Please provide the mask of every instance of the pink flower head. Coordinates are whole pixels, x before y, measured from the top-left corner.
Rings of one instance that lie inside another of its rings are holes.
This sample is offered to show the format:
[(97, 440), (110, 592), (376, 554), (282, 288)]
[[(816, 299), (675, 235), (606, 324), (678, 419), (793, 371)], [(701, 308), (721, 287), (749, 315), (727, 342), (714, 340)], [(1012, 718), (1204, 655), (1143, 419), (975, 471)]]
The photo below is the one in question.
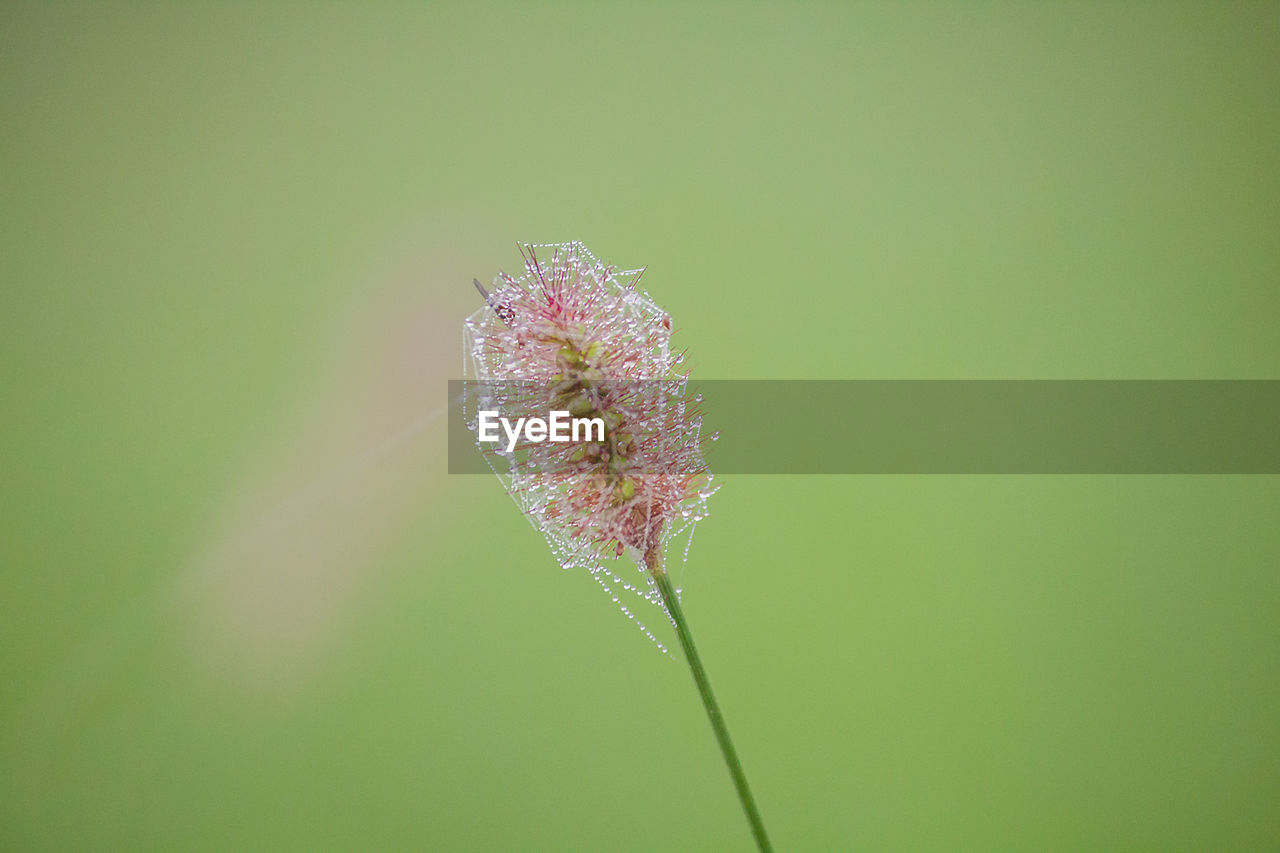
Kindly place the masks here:
[(686, 401), (687, 375), (677, 369), (684, 356), (670, 350), (671, 318), (636, 286), (643, 270), (619, 271), (598, 261), (581, 243), (521, 246), (526, 271), (519, 278), (501, 273), (488, 291), (476, 283), (487, 303), (465, 322), (471, 377), (480, 381), (471, 412), (486, 408), (530, 413), (564, 409), (576, 416), (601, 418), (606, 426), (605, 440), (567, 443), (519, 443), (511, 453), (500, 445), (480, 446), (533, 526), (544, 532), (564, 567), (582, 566), (656, 602), (651, 590), (642, 594), (605, 567), (605, 559), (628, 553), (647, 572), (661, 572), (666, 544), (704, 516), (710, 478), (702, 455), (701, 418), (696, 404)]

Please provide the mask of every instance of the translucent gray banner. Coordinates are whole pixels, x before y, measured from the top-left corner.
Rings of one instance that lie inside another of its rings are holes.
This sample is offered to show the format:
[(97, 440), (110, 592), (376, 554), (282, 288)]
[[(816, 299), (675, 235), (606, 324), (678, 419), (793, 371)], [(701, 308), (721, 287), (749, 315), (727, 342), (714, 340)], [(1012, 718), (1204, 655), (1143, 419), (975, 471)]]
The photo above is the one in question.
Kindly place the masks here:
[[(1280, 474), (1280, 380), (1227, 380), (825, 381), (690, 380), (685, 388), (663, 384), (668, 406), (677, 407), (689, 428), (698, 434), (707, 467), (716, 474)], [(474, 411), (468, 416), (466, 400), (517, 400), (504, 415), (549, 418), (547, 386), (450, 381), (449, 471), (458, 474), (490, 473), (494, 449), (505, 442), (478, 445)], [(524, 446), (533, 452), (564, 456), (565, 445)], [(617, 384), (622, 396), (646, 383)], [(660, 453), (649, 464), (662, 471)]]

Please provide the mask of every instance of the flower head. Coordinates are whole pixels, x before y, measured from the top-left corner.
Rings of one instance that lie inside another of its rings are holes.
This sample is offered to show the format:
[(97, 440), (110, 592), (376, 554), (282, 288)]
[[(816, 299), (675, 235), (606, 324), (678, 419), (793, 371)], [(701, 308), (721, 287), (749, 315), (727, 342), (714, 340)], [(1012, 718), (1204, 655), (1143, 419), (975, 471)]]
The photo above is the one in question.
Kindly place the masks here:
[(527, 518), (544, 533), (564, 567), (584, 566), (602, 581), (658, 602), (650, 584), (638, 590), (605, 565), (607, 559), (629, 553), (643, 571), (662, 572), (666, 545), (704, 515), (710, 479), (702, 454), (701, 419), (696, 402), (686, 401), (687, 375), (679, 370), (684, 355), (670, 350), (671, 318), (636, 286), (643, 270), (619, 271), (598, 261), (580, 242), (553, 245), (521, 245), (526, 270), (519, 278), (503, 273), (494, 280), (491, 291), (476, 283), (487, 304), (466, 320), (467, 350), (472, 376), (479, 381), (473, 410), (499, 407), (523, 412), (561, 410), (604, 421), (604, 440), (573, 443), (521, 443), (511, 449), (481, 446)]

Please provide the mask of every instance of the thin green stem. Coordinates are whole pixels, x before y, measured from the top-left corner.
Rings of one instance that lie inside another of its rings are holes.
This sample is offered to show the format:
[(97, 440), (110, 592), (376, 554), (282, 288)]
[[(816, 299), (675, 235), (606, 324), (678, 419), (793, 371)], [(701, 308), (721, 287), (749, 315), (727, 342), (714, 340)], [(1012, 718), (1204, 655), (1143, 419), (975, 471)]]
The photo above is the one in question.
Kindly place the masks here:
[(694, 643), (688, 624), (668, 575), (658, 560), (654, 558), (649, 567), (674, 624), (700, 695), (752, 831), (755, 840), (762, 853), (770, 853), (772, 849), (739, 759)]

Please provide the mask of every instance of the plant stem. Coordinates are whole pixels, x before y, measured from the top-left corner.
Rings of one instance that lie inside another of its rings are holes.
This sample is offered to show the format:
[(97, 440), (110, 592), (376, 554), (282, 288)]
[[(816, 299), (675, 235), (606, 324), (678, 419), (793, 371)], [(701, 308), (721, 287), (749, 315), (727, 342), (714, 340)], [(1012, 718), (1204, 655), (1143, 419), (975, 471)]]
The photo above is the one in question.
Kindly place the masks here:
[(648, 560), (649, 569), (661, 593), (665, 606), (673, 621), (703, 703), (732, 778), (755, 840), (762, 853), (770, 853), (772, 849), (739, 759), (694, 643), (689, 627), (667, 573), (658, 558)]

